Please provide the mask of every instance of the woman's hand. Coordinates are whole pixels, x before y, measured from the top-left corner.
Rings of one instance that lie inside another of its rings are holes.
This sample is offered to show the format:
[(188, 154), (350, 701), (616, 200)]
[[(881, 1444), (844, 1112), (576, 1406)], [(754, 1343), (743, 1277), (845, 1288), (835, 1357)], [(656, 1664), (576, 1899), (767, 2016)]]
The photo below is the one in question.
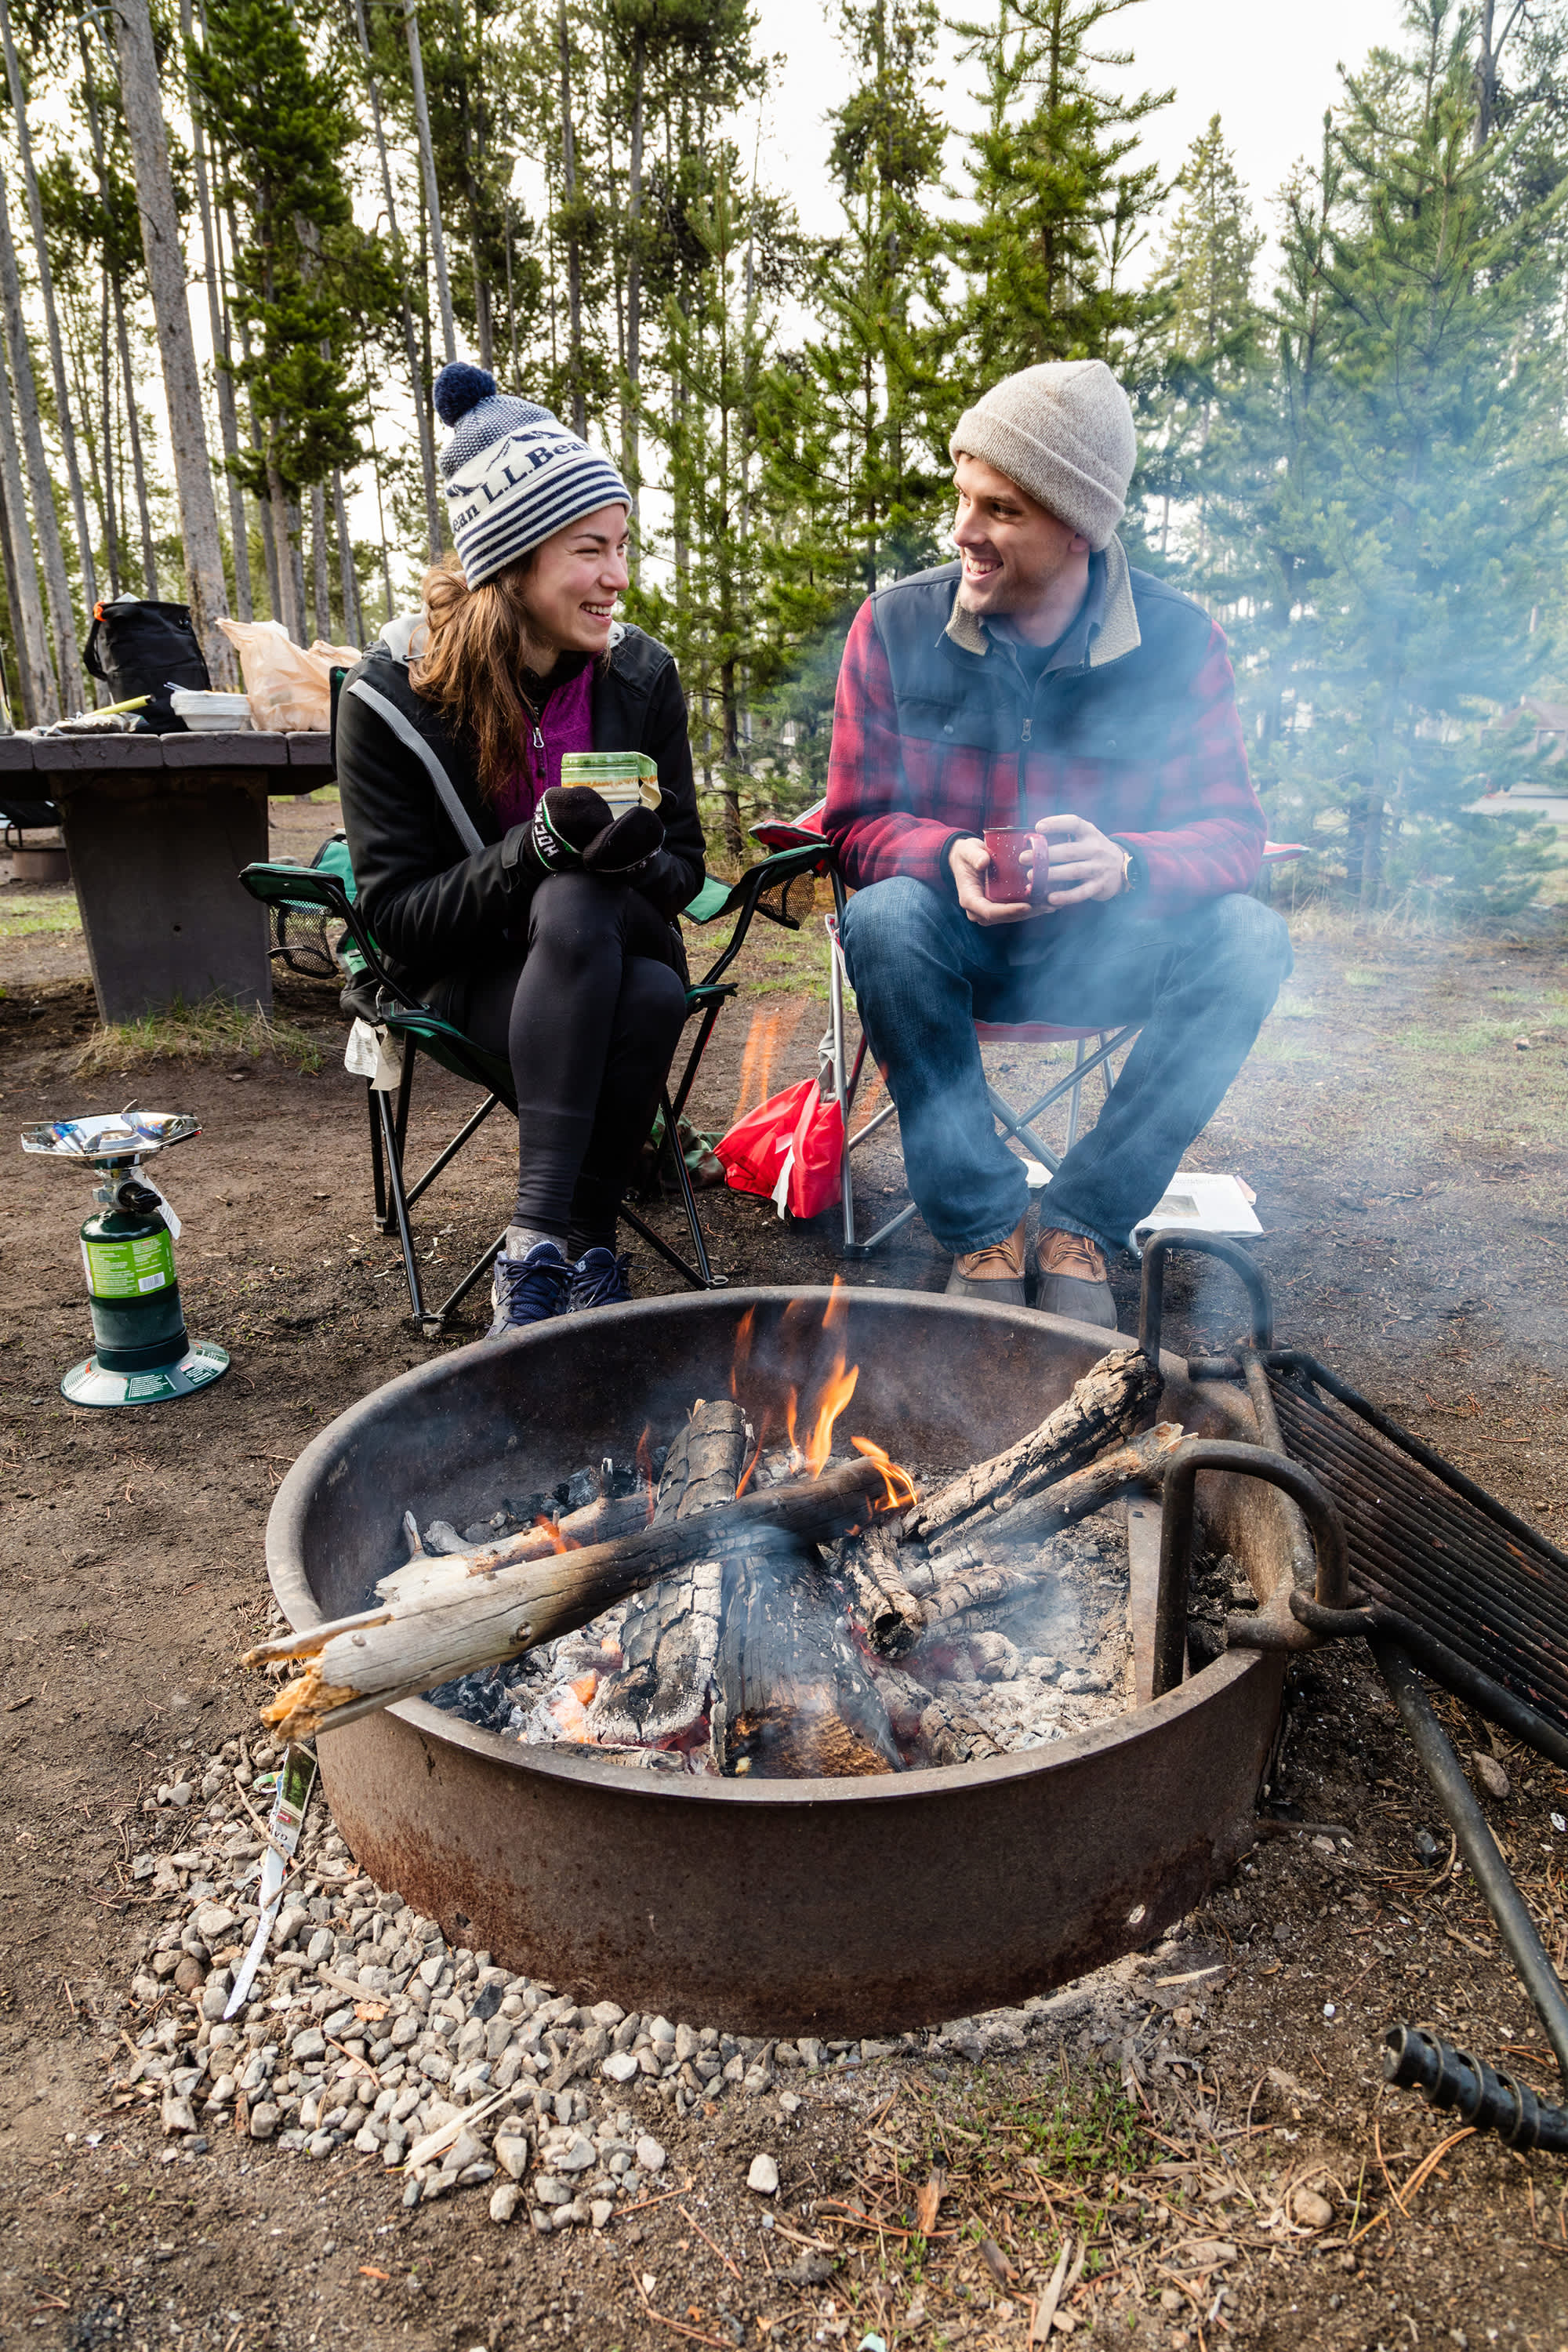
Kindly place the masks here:
[(604, 797), (588, 786), (551, 787), (537, 804), (529, 836), (535, 857), (548, 875), (581, 869), (608, 880), (633, 880), (644, 870), (664, 843), (663, 824), (656, 813), (639, 806), (616, 818)]

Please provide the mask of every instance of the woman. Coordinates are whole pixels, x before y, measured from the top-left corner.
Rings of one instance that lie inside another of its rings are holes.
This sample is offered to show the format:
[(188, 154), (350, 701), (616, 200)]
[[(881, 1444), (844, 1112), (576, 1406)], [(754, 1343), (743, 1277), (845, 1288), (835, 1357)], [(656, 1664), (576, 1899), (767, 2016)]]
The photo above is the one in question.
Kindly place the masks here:
[[(489, 373), (458, 362), (437, 378), (435, 407), (454, 433), (441, 458), (456, 555), (426, 575), (421, 618), (392, 625), (344, 685), (337, 730), (337, 772), (360, 905), (393, 976), (479, 1045), (510, 1058), (519, 1105), (519, 1189), (493, 1281), (491, 1337), (554, 1315), (627, 1298), (626, 1261), (614, 1252), (618, 1203), (655, 1113), (684, 1017), (685, 964), (675, 918), (703, 881), (703, 850), (682, 692), (669, 652), (614, 612), (625, 586), (630, 495), (611, 464), (531, 403), (499, 394)], [(614, 814), (595, 792), (561, 785), (562, 755), (591, 750), (647, 751), (658, 766), (660, 809)], [(461, 807), (448, 811), (437, 771), (443, 771)]]

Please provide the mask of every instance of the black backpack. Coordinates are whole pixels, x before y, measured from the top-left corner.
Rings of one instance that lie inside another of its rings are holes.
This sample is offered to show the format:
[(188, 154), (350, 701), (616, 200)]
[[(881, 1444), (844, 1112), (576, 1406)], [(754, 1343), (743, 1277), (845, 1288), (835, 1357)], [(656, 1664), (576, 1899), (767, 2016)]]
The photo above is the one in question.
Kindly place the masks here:
[(211, 678), (186, 605), (122, 597), (110, 604), (95, 605), (93, 624), (83, 651), (83, 665), (90, 675), (108, 684), (114, 702), (147, 694), (151, 698), (141, 717), (154, 732), (183, 731), (183, 723), (173, 713), (168, 688), (210, 689)]

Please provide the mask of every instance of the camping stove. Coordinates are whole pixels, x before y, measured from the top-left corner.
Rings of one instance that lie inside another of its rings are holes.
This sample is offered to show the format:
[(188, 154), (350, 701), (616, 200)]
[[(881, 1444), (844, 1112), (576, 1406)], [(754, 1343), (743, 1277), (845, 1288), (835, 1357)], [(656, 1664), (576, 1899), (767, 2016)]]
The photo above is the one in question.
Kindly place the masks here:
[(176, 1400), (195, 1393), (222, 1377), (230, 1362), (226, 1351), (213, 1342), (191, 1342), (184, 1324), (173, 1253), (180, 1221), (143, 1166), (156, 1152), (199, 1135), (199, 1122), (190, 1115), (141, 1111), (130, 1105), (122, 1113), (43, 1123), (23, 1131), (23, 1151), (93, 1168), (100, 1181), (93, 1196), (99, 1207), (79, 1230), (96, 1352), (66, 1371), (59, 1385), (68, 1401), (85, 1407), (119, 1407)]

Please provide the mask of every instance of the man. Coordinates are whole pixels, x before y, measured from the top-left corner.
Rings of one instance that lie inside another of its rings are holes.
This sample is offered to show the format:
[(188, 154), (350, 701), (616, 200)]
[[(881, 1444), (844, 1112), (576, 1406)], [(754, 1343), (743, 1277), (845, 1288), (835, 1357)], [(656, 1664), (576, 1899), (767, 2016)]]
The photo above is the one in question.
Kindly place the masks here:
[[(1245, 1059), (1291, 963), (1284, 923), (1247, 894), (1258, 873), (1265, 822), (1250, 784), (1223, 632), (1191, 600), (1130, 565), (1116, 534), (1137, 452), (1129, 401), (1102, 362), (1037, 365), (1003, 381), (963, 415), (952, 437), (960, 561), (880, 589), (862, 605), (849, 634), (837, 689), (825, 825), (852, 887), (843, 946), (868, 1041), (899, 1109), (910, 1188), (930, 1231), (954, 1257), (948, 1290), (1006, 1305), (1025, 1303), (1026, 1192), (1023, 1164), (994, 1131), (973, 1022), (1040, 1022), (1094, 1031), (1137, 1021), (1142, 1031), (1096, 1124), (1070, 1150), (1048, 1189), (1037, 1250), (1037, 1306), (1114, 1328), (1105, 1257), (1153, 1207)], [(1028, 902), (987, 899), (986, 826), (1032, 826), (1042, 873)]]

